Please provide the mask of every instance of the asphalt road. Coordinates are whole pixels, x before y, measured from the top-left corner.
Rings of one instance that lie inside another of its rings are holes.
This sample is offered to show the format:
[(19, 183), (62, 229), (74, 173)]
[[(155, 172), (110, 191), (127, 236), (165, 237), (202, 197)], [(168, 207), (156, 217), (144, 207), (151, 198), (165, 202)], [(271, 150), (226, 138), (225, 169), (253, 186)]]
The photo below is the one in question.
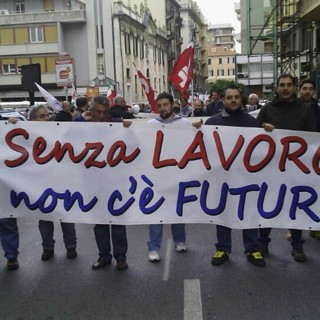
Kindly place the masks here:
[(320, 298), (320, 259), (319, 255), (320, 241), (310, 238), (305, 231), (305, 251), (309, 259), (307, 263), (296, 263), (290, 255), (290, 244), (285, 238), (286, 230), (273, 230), (272, 236), (273, 240), (270, 247), (271, 255), (266, 260), (268, 265), (264, 268), (258, 268), (247, 262), (243, 252), (241, 231), (233, 230), (234, 249), (229, 261), (218, 267), (213, 267), (210, 262), (211, 255), (214, 249), (215, 229), (214, 225), (187, 225), (187, 240), (189, 251), (183, 254), (175, 252), (170, 236), (169, 226), (164, 227), (164, 239), (161, 251), (162, 261), (156, 264), (148, 263), (146, 246), (147, 236), (147, 226), (128, 226), (129, 251), (128, 256), (129, 269), (125, 271), (117, 271), (114, 264), (98, 271), (91, 270), (91, 265), (97, 258), (97, 252), (92, 225), (77, 225), (78, 245), (78, 257), (73, 260), (67, 260), (62, 242), (61, 227), (56, 223), (56, 246), (54, 259), (47, 261), (41, 261), (41, 240), (36, 221), (19, 219), (20, 235), (20, 269), (15, 271), (7, 271), (5, 267), (6, 260), (0, 256), (0, 320), (76, 320), (88, 319), (121, 320), (125, 319), (136, 320), (230, 320), (247, 320), (320, 319)]

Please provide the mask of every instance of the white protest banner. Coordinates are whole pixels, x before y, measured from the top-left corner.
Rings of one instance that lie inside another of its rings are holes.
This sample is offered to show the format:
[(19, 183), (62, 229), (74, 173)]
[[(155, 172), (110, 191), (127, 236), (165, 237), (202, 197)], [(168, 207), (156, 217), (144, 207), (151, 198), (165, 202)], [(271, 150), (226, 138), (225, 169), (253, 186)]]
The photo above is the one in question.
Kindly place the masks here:
[(204, 126), (199, 130), (185, 126), (134, 124), (126, 129), (119, 123), (20, 122), (14, 125), (1, 121), (0, 164), (1, 217), (28, 217), (69, 222), (90, 223), (139, 224), (166, 223), (215, 223), (237, 228), (272, 227), (306, 229), (319, 229), (320, 203), (318, 195), (320, 191), (320, 154), (318, 133), (278, 130), (268, 133), (259, 128), (247, 128)]

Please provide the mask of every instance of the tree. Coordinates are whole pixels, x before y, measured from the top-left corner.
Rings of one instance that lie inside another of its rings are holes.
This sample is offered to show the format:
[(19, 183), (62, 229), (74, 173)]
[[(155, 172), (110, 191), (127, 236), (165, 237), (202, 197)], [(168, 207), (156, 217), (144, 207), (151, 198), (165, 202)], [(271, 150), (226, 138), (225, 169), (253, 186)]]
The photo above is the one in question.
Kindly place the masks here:
[(209, 92), (211, 97), (213, 91), (216, 91), (220, 93), (220, 95), (222, 94), (226, 87), (227, 88), (230, 84), (234, 83), (243, 91), (244, 87), (245, 87), (243, 84), (237, 83), (231, 80), (226, 80), (220, 79), (211, 84), (209, 84)]

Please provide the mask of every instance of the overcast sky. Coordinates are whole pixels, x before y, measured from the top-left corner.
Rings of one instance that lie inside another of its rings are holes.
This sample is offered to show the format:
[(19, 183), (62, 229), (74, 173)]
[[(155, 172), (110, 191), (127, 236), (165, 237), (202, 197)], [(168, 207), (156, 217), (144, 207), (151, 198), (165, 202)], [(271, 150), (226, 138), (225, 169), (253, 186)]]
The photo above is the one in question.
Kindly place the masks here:
[(240, 0), (235, 1), (233, 0), (194, 0), (203, 13), (209, 24), (221, 24), (230, 23), (235, 29), (236, 33), (240, 33), (240, 21), (237, 20), (237, 16), (234, 9), (234, 2), (240, 2)]

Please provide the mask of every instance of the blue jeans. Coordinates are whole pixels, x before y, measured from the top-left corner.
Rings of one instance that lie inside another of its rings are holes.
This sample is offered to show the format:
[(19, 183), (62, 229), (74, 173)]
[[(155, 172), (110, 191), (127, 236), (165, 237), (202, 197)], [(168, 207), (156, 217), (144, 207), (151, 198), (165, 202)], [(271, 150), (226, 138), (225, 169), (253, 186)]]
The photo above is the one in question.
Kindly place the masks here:
[[(48, 221), (40, 220), (39, 223), (39, 229), (42, 239), (42, 245), (44, 250), (52, 250), (54, 249), (55, 241), (53, 237), (54, 235), (54, 224), (52, 221)], [(75, 223), (68, 223), (60, 222), (61, 226), (63, 235), (63, 239), (65, 246), (67, 249), (72, 248), (76, 248), (77, 242), (75, 227)]]
[(126, 260), (126, 256), (128, 247), (126, 230), (126, 226), (122, 225), (111, 225), (111, 226), (103, 224), (96, 224), (94, 227), (94, 231), (95, 237), (99, 252), (99, 257), (106, 261), (111, 262), (112, 258), (111, 250), (110, 235), (110, 226), (111, 228), (111, 235), (113, 250), (113, 255), (116, 260)]
[[(303, 247), (304, 240), (302, 240), (302, 230), (294, 229), (288, 229), (291, 233), (291, 245), (293, 249), (302, 249)], [(267, 248), (269, 244), (271, 241), (270, 235), (272, 228), (263, 228), (259, 229), (259, 238), (260, 246), (266, 248)]]
[[(147, 243), (149, 252), (150, 251), (159, 251), (162, 243), (163, 225), (161, 224), (152, 224), (154, 225), (149, 225), (149, 240)], [(183, 244), (186, 240), (185, 224), (172, 224), (171, 226), (171, 230), (172, 236), (174, 243), (178, 243), (183, 242)]]
[[(224, 251), (228, 253), (231, 253), (232, 249), (232, 244), (231, 235), (232, 229), (224, 226), (218, 225), (216, 227), (217, 233), (217, 237), (218, 241), (216, 244), (216, 249), (220, 251)], [(260, 249), (258, 238), (259, 234), (258, 229), (243, 229), (242, 231), (244, 250), (245, 248), (245, 253), (249, 253)]]
[(2, 218), (4, 219), (0, 219), (0, 236), (1, 244), (5, 254), (4, 255), (7, 259), (14, 258), (18, 256), (19, 250), (18, 252), (19, 244), (19, 236), (17, 223), (17, 219), (15, 218)]

